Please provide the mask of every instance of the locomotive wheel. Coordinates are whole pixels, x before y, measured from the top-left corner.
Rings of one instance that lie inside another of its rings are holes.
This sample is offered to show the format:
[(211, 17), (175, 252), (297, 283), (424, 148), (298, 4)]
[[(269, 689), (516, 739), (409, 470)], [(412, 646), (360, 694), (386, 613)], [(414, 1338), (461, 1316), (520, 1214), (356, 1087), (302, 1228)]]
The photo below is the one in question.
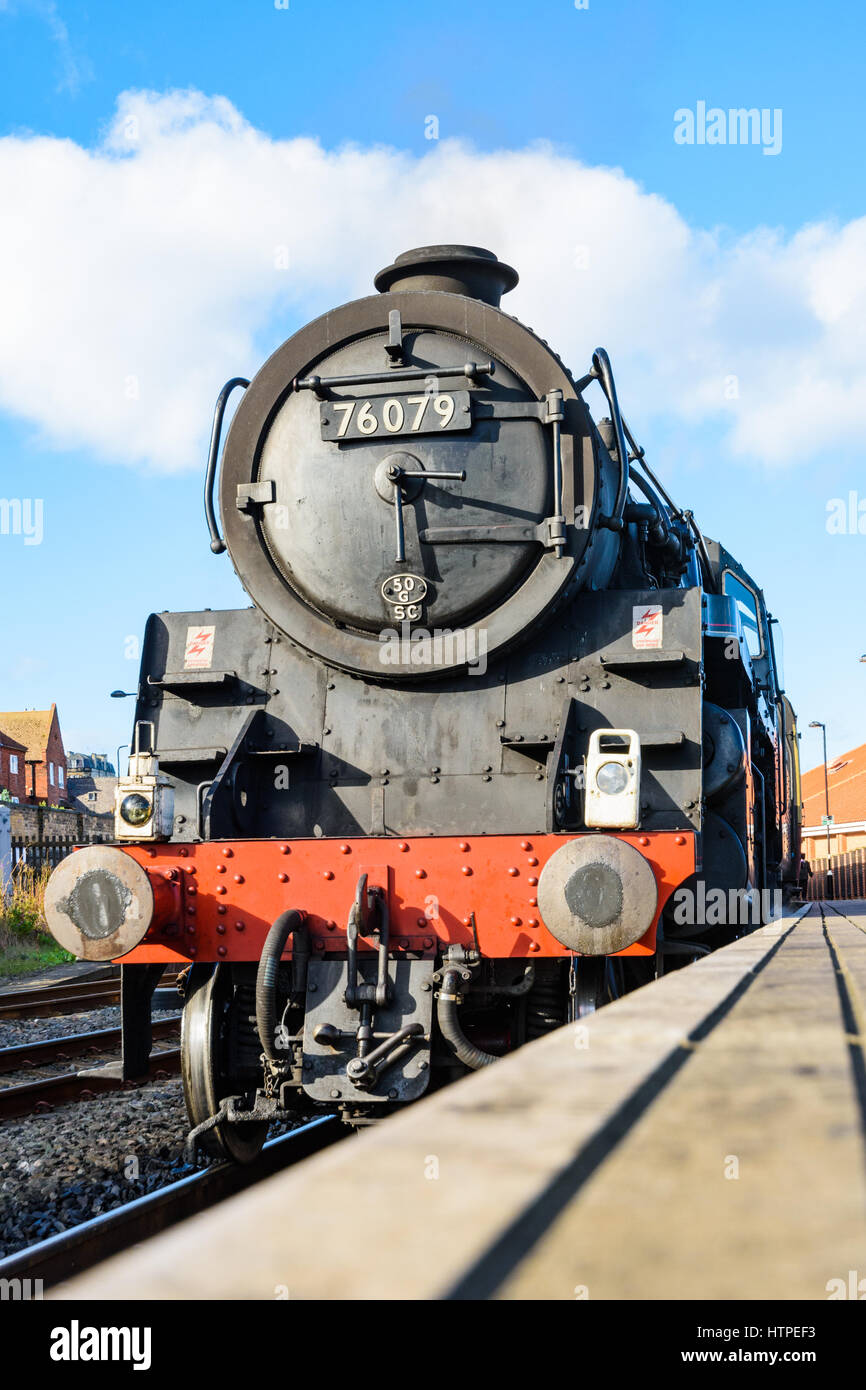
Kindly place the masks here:
[(579, 957), (576, 962), (576, 968), (574, 974), (574, 992), (570, 997), (569, 1021), (589, 1016), (622, 993), (614, 974), (614, 963), (606, 957)]
[[(195, 1127), (215, 1114), (224, 1098), (251, 1090), (249, 1081), (238, 1080), (231, 1047), (233, 1012), (239, 1007), (230, 966), (195, 965), (191, 969), (182, 1016), (181, 1035), (181, 1062), (184, 1097), (191, 1127)], [(224, 1122), (205, 1132), (200, 1139), (200, 1146), (211, 1156), (239, 1163), (250, 1163), (259, 1156), (268, 1130), (267, 1122), (232, 1123)]]

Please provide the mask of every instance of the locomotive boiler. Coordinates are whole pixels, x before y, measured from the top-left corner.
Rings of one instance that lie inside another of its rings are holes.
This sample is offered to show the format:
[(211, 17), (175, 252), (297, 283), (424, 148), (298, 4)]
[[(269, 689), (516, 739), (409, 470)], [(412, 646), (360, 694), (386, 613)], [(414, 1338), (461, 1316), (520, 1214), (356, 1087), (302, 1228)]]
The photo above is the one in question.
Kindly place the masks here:
[[(333, 310), (293, 334), (251, 379), (230, 380), (217, 399), (204, 497), (213, 552), (227, 551), (253, 606), (237, 610), (153, 614), (146, 625), (129, 773), (117, 790), (116, 845), (81, 848), (54, 871), (45, 902), (51, 931), (80, 957), (122, 962), (124, 1051), (131, 1072), (149, 1049), (149, 995), (166, 962), (183, 963), (182, 1067), (192, 1137), (210, 1152), (253, 1160), (272, 1121), (332, 1108), (360, 1126), (747, 929), (740, 908), (799, 881), (800, 802), (794, 714), (783, 693), (772, 625), (761, 590), (723, 546), (705, 539), (690, 512), (677, 507), (645, 459), (620, 410), (611, 362), (600, 347), (577, 377), (539, 336), (498, 307), (518, 274), (488, 250), (455, 244), (407, 251), (375, 277), (376, 293)], [(241, 392), (220, 459), (223, 413), (234, 390)], [(606, 399), (606, 417), (595, 421), (584, 398), (591, 387)]]

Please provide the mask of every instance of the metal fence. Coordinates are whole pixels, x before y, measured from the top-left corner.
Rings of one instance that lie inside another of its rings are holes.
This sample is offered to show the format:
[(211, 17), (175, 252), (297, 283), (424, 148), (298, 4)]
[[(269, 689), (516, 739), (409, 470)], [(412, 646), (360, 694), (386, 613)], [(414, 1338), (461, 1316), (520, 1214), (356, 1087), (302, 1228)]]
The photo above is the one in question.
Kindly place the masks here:
[(46, 865), (53, 869), (64, 858), (83, 843), (102, 842), (102, 837), (98, 837), (94, 840), (85, 842), (69, 837), (47, 837), (34, 841), (19, 837), (12, 837), (11, 846), (12, 868), (13, 872), (20, 866), (26, 865), (38, 872)]
[(812, 863), (812, 873), (808, 881), (807, 898), (812, 901), (819, 900), (866, 899), (866, 849), (858, 849), (846, 853), (818, 859)]

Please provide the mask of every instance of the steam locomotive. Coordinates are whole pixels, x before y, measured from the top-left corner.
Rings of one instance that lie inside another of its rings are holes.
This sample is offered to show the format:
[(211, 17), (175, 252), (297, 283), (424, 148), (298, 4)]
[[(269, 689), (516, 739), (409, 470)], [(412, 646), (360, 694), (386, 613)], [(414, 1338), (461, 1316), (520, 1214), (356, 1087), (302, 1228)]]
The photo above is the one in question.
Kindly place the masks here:
[[(782, 690), (775, 627), (758, 584), (669, 497), (622, 417), (609, 356), (599, 347), (578, 379), (540, 337), (498, 307), (519, 276), (487, 249), (454, 245), (408, 250), (375, 277), (376, 293), (328, 312), (285, 341), (252, 380), (232, 379), (217, 398), (204, 500), (213, 552), (228, 552), (253, 608), (152, 615), (146, 627), (129, 771), (117, 790), (116, 845), (82, 847), (54, 871), (45, 910), (55, 938), (82, 958), (122, 962), (125, 1072), (141, 1071), (150, 1049), (150, 994), (166, 963), (183, 963), (182, 1073), (193, 1143), (242, 1163), (256, 1158), (272, 1121), (329, 1109), (360, 1126), (742, 932), (742, 900), (797, 887), (801, 871), (799, 774), (794, 713)], [(604, 392), (608, 415), (595, 422), (583, 397), (592, 385)], [(220, 458), (223, 417), (233, 390), (241, 394)]]

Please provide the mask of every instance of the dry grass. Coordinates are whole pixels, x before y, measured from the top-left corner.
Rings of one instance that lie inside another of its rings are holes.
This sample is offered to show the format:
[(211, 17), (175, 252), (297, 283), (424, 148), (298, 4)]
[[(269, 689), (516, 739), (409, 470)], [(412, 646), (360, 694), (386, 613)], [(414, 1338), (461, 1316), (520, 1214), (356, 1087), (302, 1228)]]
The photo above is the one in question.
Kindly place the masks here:
[(38, 868), (20, 862), (15, 868), (4, 899), (0, 900), (0, 975), (16, 975), (75, 958), (55, 943), (48, 932), (44, 917), (44, 892), (51, 870), (49, 865)]

